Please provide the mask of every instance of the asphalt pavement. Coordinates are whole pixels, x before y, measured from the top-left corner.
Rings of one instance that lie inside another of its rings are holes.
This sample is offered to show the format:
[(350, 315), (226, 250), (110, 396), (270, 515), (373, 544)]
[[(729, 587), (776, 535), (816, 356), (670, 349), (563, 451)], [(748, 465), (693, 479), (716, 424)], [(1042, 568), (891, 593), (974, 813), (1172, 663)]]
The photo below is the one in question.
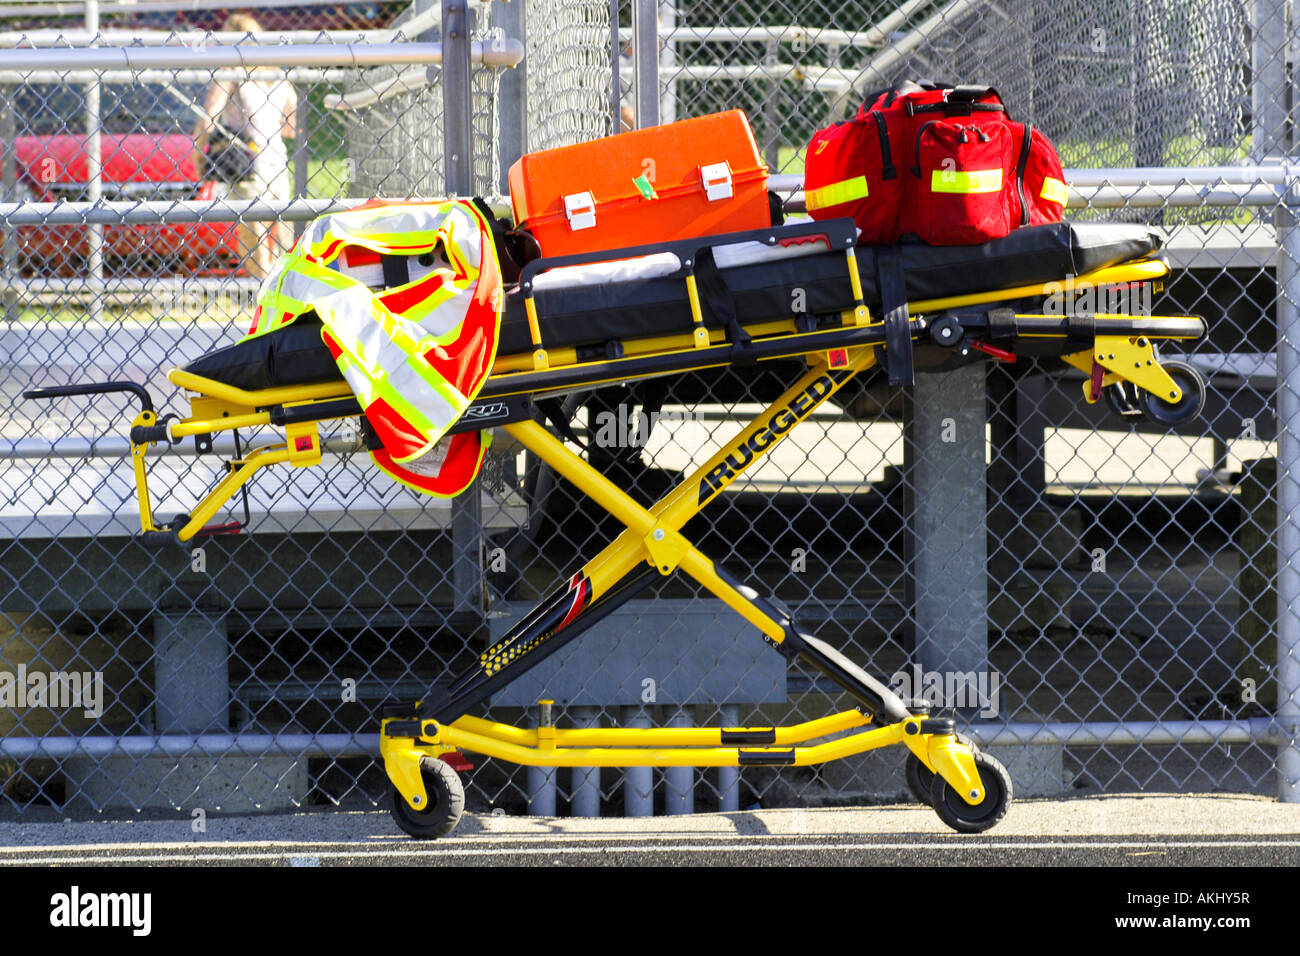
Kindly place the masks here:
[(190, 814), (178, 812), (175, 819), (134, 819), (46, 822), (0, 822), (0, 866), (222, 866), (261, 865), (313, 867), (373, 865), (538, 866), (770, 866), (893, 865), (954, 866), (1300, 866), (1300, 806), (1244, 794), (1175, 795), (1094, 795), (1060, 800), (1021, 800), (1013, 804), (1005, 820), (987, 834), (966, 837), (949, 831), (929, 809), (917, 805), (769, 810), (644, 818), (560, 818), (467, 814), (453, 835), (433, 842), (413, 841), (400, 832), (386, 812), (327, 809), (285, 814), (227, 816), (209, 813), (199, 833)]

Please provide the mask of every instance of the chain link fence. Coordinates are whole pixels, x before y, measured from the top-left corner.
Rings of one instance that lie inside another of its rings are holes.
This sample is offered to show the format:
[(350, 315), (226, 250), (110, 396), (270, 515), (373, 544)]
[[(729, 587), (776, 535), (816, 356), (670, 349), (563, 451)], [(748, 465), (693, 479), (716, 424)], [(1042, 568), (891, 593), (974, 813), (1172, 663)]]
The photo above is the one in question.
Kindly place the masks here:
[[(854, 111), (866, 92), (921, 75), (998, 87), (1014, 116), (1048, 133), (1072, 175), (1072, 218), (1145, 222), (1162, 229), (1173, 271), (1151, 309), (1204, 315), (1210, 331), (1188, 354), (1211, 383), (1205, 415), (1175, 432), (1083, 404), (1078, 377), (1058, 362), (1028, 360), (924, 376), (906, 395), (870, 378), (843, 392), (685, 530), (707, 554), (792, 608), (801, 624), (910, 696), (930, 697), (1005, 760), (1021, 794), (1216, 789), (1294, 796), (1300, 770), (1278, 766), (1278, 744), (1295, 744), (1294, 644), (1286, 577), (1292, 541), (1295, 406), (1296, 254), (1282, 162), (1294, 162), (1294, 11), (1291, 2), (772, 2), (622, 3), (528, 0), (516, 33), (499, 4), (475, 7), (470, 135), (474, 189), (495, 193), (516, 141), (534, 150), (588, 139), (652, 115), (664, 120), (744, 107), (776, 180), (798, 210), (804, 146), (814, 130)], [(259, 11), (265, 34), (207, 38), (202, 48), (406, 49), (387, 62), (273, 66), (297, 94), (284, 154), (291, 190), (258, 208), (197, 177), (190, 154), (198, 109), (215, 79), (248, 80), (236, 66), (80, 70), (50, 63), (0, 69), (0, 146), (7, 203), (3, 238), (6, 419), (0, 463), (0, 667), (16, 697), (0, 709), (0, 781), (9, 813), (49, 808), (227, 810), (320, 804), (368, 806), (388, 799), (375, 733), (385, 699), (416, 699), (446, 681), (619, 530), (539, 461), (498, 444), (475, 491), (450, 504), (419, 498), (350, 456), (327, 455), (325, 466), (264, 479), (248, 495), (252, 534), (211, 538), (187, 552), (150, 552), (128, 536), (137, 517), (123, 431), (129, 409), (111, 398), (25, 405), (22, 389), (92, 379), (138, 379), (173, 401), (162, 372), (242, 333), (256, 288), (256, 249), (289, 241), (295, 224), (334, 204), (443, 193), (448, 172), (440, 67), (411, 53), (441, 39), (437, 5), (370, 4)], [(527, 724), (538, 695), (554, 696), (570, 724), (787, 724), (851, 706), (825, 680), (787, 664), (718, 603), (672, 577), (495, 698), (485, 717)], [(889, 750), (813, 769), (533, 771), (470, 756), (470, 808), (612, 814), (882, 800), (904, 794), (901, 756)], [(565, 399), (588, 460), (642, 502), (652, 502), (792, 382), (797, 362), (605, 388)], [(171, 489), (160, 515), (184, 511), (214, 478), (219, 458), (176, 449), (154, 460), (154, 487)], [(211, 10), (113, 14), (104, 3), (97, 46), (119, 31), (179, 31), (171, 46), (223, 25)], [(525, 40), (521, 104), (492, 41)], [(87, 29), (83, 20), (0, 23), (11, 49), (25, 31)], [(918, 513), (948, 525), (948, 537), (919, 537)], [(46, 677), (46, 697), (17, 699), (36, 674)], [(939, 547), (952, 554), (939, 574), (924, 557)], [(99, 191), (86, 155), (99, 133)], [(957, 460), (974, 447), (975, 473)]]

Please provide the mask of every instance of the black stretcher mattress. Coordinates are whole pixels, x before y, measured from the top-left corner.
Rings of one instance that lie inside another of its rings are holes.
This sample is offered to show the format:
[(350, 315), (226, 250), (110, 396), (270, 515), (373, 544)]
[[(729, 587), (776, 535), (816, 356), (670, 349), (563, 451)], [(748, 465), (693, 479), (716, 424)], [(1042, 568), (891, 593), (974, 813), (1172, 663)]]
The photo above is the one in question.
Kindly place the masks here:
[[(937, 247), (910, 244), (893, 247), (858, 246), (856, 254), (866, 304), (876, 313), (880, 308), (876, 258), (884, 249), (899, 250), (908, 301), (975, 294), (1056, 280), (1156, 254), (1161, 244), (1160, 236), (1143, 225), (1057, 223), (1019, 229), (1004, 238), (978, 245)], [(669, 276), (538, 291), (535, 296), (545, 348), (586, 346), (690, 331), (692, 320), (685, 284), (681, 277)], [(742, 324), (788, 318), (795, 289), (802, 289), (808, 314), (838, 313), (854, 306), (844, 253), (829, 252), (719, 270), (725, 289)], [(319, 320), (307, 314), (278, 331), (206, 354), (186, 366), (186, 371), (240, 388), (252, 390), (339, 378), (337, 367), (321, 339)], [(510, 289), (500, 331), (499, 355), (529, 352), (532, 348), (520, 290)], [(704, 304), (705, 322), (712, 328), (724, 327), (725, 322)]]

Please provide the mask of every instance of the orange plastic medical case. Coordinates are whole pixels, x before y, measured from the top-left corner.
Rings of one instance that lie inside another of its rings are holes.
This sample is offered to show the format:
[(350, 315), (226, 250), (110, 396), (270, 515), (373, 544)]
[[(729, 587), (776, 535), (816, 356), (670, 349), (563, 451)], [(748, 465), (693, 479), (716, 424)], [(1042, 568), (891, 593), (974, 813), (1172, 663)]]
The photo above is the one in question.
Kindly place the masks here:
[(744, 111), (732, 110), (523, 156), (510, 170), (509, 183), (515, 220), (535, 237), (547, 257), (768, 227), (772, 223), (767, 190), (767, 167), (763, 164)]

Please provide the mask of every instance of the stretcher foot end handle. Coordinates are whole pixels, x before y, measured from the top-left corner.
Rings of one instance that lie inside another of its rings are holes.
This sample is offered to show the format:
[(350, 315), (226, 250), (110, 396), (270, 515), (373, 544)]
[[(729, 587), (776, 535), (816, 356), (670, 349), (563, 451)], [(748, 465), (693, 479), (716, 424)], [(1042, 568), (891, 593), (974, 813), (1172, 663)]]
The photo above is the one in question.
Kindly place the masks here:
[(141, 533), (140, 539), (146, 547), (158, 549), (164, 548), (170, 545), (180, 545), (181, 543), (174, 531), (166, 530), (149, 530)]
[(179, 439), (173, 440), (169, 432), (170, 422), (179, 420), (179, 416), (172, 414), (165, 415), (156, 425), (136, 425), (131, 428), (129, 433), (130, 441), (135, 445), (143, 445), (153, 443), (160, 443), (177, 444)]
[(114, 381), (105, 383), (89, 383), (61, 386), (54, 386), (24, 391), (23, 398), (29, 400), (49, 400), (62, 397), (106, 394), (116, 392), (128, 392), (134, 394), (140, 402), (142, 411), (153, 412), (155, 408), (150, 395), (145, 387), (137, 383), (126, 381)]

